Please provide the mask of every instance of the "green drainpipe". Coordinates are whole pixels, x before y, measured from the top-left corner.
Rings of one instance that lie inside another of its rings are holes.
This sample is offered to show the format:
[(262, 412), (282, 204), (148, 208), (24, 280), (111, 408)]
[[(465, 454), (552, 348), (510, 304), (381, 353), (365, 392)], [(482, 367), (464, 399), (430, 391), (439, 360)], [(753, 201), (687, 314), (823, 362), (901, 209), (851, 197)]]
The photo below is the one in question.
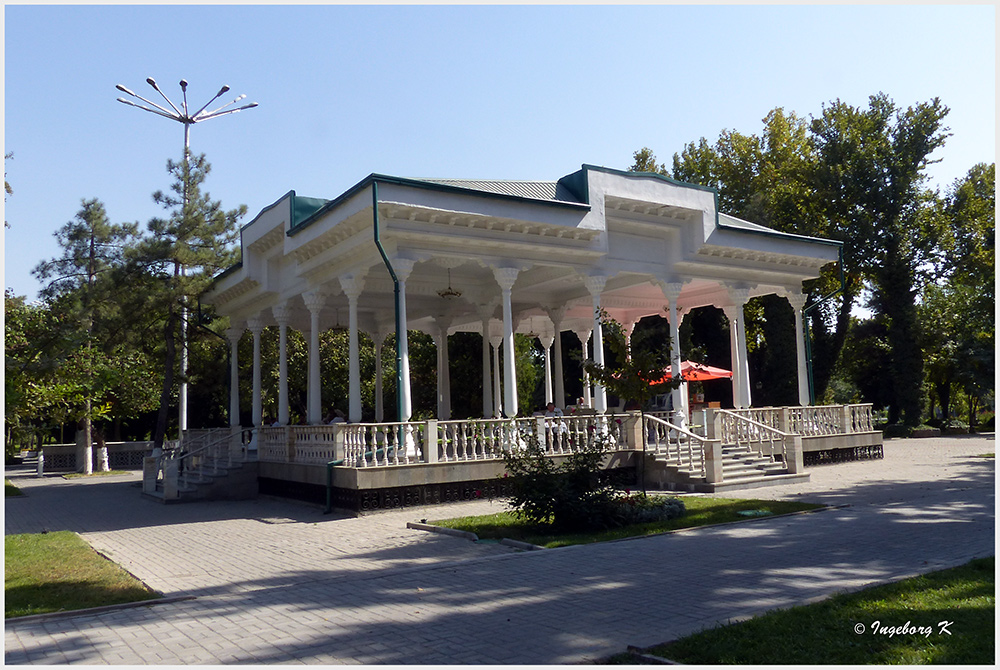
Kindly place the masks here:
[(805, 333), (806, 356), (810, 401), (810, 405), (816, 405), (815, 392), (815, 387), (811, 346), (811, 337), (808, 319), (809, 313), (827, 301), (845, 290), (846, 286), (846, 280), (844, 270), (843, 245), (839, 249), (839, 257), (838, 262), (839, 268), (840, 286), (839, 288), (803, 310), (803, 326)]

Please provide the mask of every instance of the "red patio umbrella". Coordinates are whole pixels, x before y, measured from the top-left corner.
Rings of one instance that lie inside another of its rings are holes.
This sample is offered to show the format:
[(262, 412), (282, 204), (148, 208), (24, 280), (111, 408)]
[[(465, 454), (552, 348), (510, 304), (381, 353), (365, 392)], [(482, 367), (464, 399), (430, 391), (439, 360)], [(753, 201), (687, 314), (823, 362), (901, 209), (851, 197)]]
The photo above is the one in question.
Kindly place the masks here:
[[(716, 367), (690, 361), (682, 361), (680, 366), (682, 378), (687, 381), (703, 381), (717, 379), (731, 379), (733, 375), (731, 371)], [(661, 383), (672, 378), (672, 370), (670, 365), (664, 371), (664, 377), (651, 383)]]

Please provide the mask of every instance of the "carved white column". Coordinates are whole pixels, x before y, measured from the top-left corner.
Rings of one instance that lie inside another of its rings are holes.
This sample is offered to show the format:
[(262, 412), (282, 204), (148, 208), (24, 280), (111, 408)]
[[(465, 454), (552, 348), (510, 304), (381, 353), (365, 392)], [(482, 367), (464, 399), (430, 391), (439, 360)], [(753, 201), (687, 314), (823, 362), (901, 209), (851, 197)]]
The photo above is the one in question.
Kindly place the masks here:
[(744, 307), (749, 298), (749, 288), (729, 288), (729, 295), (733, 305), (725, 311), (730, 320), (731, 332), (735, 326), (734, 361), (734, 404), (738, 389), (739, 402), (737, 406), (743, 408), (749, 408), (752, 404), (747, 353)]
[(392, 262), (399, 284), (399, 303), (398, 307), (400, 323), (401, 375), (401, 385), (400, 394), (402, 407), (398, 421), (403, 422), (410, 420), (412, 413), (412, 402), (408, 348), (408, 333), (406, 307), (406, 296), (405, 283), (413, 269), (416, 261), (405, 259), (397, 259)]
[(452, 319), (441, 317), (435, 319), (438, 329), (436, 339), (438, 379), (438, 396), (437, 419), (442, 420), (449, 420), (451, 415), (450, 377), (448, 347), (448, 332)]
[(281, 425), (289, 425), (289, 413), (288, 378), (287, 367), (287, 330), (291, 316), (291, 310), (286, 301), (272, 308), (272, 313), (279, 326), (279, 378), (278, 411), (277, 421)]
[[(586, 361), (590, 358), (588, 350), (588, 344), (591, 334), (591, 329), (582, 329), (575, 332), (581, 344), (582, 352), (582, 361)], [(592, 396), (589, 378), (589, 374), (584, 368), (583, 373), (583, 384), (582, 395), (585, 407), (592, 407)]]
[(351, 422), (356, 423), (361, 421), (362, 415), (358, 332), (358, 299), (363, 290), (364, 284), (364, 279), (355, 275), (344, 275), (339, 277), (340, 284), (349, 303), (349, 402), (348, 417)]
[(496, 307), (492, 304), (478, 307), (478, 312), (482, 322), (482, 390), (483, 418), (493, 417), (494, 408), (491, 365), (490, 360), (490, 320)]
[(252, 390), (252, 425), (260, 428), (262, 421), (262, 397), (261, 356), (261, 344), (260, 339), (263, 328), (263, 322), (259, 317), (248, 319), (247, 325), (252, 335), (253, 349), (252, 377), (253, 381)]
[(493, 382), (493, 418), (500, 418), (503, 414), (503, 399), (501, 378), (502, 376), (500, 354), (500, 349), (503, 343), (503, 337), (499, 334), (495, 334), (490, 336), (490, 342), (493, 349), (493, 359), (494, 359), (492, 380)]
[(244, 329), (235, 325), (226, 331), (227, 337), (231, 344), (230, 363), (230, 398), (229, 419), (231, 427), (236, 427), (241, 425), (240, 419), (239, 402), (238, 346), (238, 345)]
[[(584, 280), (585, 286), (592, 297), (593, 313), (593, 322), (594, 352), (593, 359), (595, 364), (603, 367), (605, 362), (603, 342), (603, 331), (600, 312), (600, 296), (606, 284), (607, 276), (586, 276)], [(599, 383), (594, 383), (594, 409), (601, 414), (607, 411), (607, 396), (605, 387)]]
[(385, 340), (389, 334), (385, 331), (380, 329), (378, 332), (371, 334), (374, 343), (375, 355), (375, 422), (381, 422), (384, 420), (384, 413), (382, 351)]
[(547, 333), (539, 336), (539, 341), (542, 345), (544, 350), (544, 383), (545, 403), (554, 402), (553, 398), (552, 357), (552, 347), (555, 337), (551, 334)]
[(303, 294), (303, 300), (310, 313), (310, 322), (308, 356), (307, 409), (307, 423), (314, 425), (319, 424), (322, 420), (321, 389), (319, 344), (320, 322), (320, 314), (327, 295), (317, 291), (309, 291)]
[(494, 275), (501, 289), (503, 315), (504, 377), (504, 399), (503, 403), (505, 415), (509, 417), (517, 417), (518, 409), (513, 323), (512, 306), (512, 288), (520, 271), (516, 268), (494, 268)]
[(798, 392), (798, 398), (800, 406), (808, 406), (810, 402), (810, 397), (805, 342), (805, 337), (803, 317), (803, 311), (807, 298), (806, 294), (789, 292), (785, 295), (794, 311)]
[(554, 328), (554, 367), (553, 371), (554, 379), (554, 402), (556, 406), (561, 408), (565, 406), (566, 402), (564, 373), (563, 372), (562, 347), (561, 340), (562, 324), (566, 310), (566, 306), (546, 310), (551, 321), (552, 320)]
[[(674, 380), (683, 379), (681, 367), (682, 360), (680, 344), (679, 329), (681, 317), (677, 308), (677, 302), (683, 286), (683, 282), (667, 282), (662, 285), (663, 292), (668, 301), (671, 341), (671, 364), (672, 376)], [(672, 391), (675, 423), (685, 429), (688, 423), (687, 404), (686, 400), (687, 390), (686, 382)]]
[(738, 323), (742, 318), (742, 309), (735, 306), (723, 306), (722, 308), (729, 322), (731, 355), (733, 404), (735, 408), (746, 407), (742, 397), (741, 370), (739, 348)]

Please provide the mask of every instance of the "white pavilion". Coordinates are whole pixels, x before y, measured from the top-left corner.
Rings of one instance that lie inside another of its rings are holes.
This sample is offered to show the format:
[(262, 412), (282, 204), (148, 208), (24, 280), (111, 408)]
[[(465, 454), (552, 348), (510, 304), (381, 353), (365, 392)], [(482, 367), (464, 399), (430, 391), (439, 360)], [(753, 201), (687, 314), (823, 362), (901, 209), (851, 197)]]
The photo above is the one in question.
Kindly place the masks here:
[[(321, 422), (318, 333), (347, 320), (351, 345), (348, 420), (361, 421), (361, 385), (357, 353), (359, 330), (370, 334), (380, 361), (383, 341), (391, 333), (418, 329), (439, 342), (438, 419), (451, 419), (446, 337), (459, 331), (483, 333), (483, 417), (516, 416), (519, 412), (514, 384), (513, 332), (535, 333), (546, 351), (546, 401), (565, 398), (559, 331), (575, 331), (587, 356), (602, 364), (602, 332), (596, 309), (602, 308), (629, 331), (640, 318), (651, 315), (669, 316), (675, 362), (679, 360), (678, 324), (692, 308), (710, 305), (722, 308), (731, 322), (734, 406), (744, 408), (752, 406), (742, 308), (750, 297), (772, 294), (786, 297), (795, 311), (800, 405), (808, 404), (808, 385), (801, 314), (805, 301), (801, 282), (818, 276), (822, 266), (838, 260), (839, 242), (783, 233), (720, 213), (713, 189), (677, 182), (659, 175), (586, 166), (556, 181), (500, 181), (410, 179), (372, 174), (332, 201), (298, 196), (293, 190), (261, 212), (241, 230), (242, 262), (219, 276), (204, 300), (231, 319), (233, 375), (237, 372), (236, 342), (249, 329), (257, 346), (264, 326), (278, 326), (283, 346), (289, 326), (303, 333), (309, 343), (308, 423)], [(411, 413), (406, 337), (400, 339), (400, 420), (407, 421)], [(288, 424), (288, 394), (283, 352), (278, 407), (278, 423)], [(254, 366), (253, 423), (259, 427), (262, 414), (258, 356)], [(601, 413), (608, 409), (604, 388), (593, 386), (592, 408)], [(676, 411), (683, 422), (687, 395), (677, 391)], [(238, 397), (234, 391), (230, 416), (238, 424)], [(376, 420), (382, 420), (383, 408), (376, 406)]]

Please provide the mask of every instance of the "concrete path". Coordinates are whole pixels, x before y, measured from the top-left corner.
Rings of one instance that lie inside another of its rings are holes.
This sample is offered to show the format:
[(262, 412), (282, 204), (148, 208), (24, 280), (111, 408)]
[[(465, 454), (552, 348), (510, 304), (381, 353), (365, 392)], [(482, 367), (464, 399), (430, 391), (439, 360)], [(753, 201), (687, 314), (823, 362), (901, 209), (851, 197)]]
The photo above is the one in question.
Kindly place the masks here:
[(786, 498), (850, 505), (845, 508), (596, 545), (528, 552), (405, 528), (406, 522), (497, 511), (502, 505), (486, 501), (374, 514), (359, 518), (323, 516), (318, 508), (275, 500), (200, 503), (166, 506), (140, 498), (137, 476), (85, 481), (7, 473), (28, 497), (5, 500), (5, 533), (72, 530), (166, 596), (196, 596), (192, 600), (33, 622), (13, 620), (5, 623), (5, 664), (219, 664), (223, 663), (404, 664), (560, 664), (600, 659), (632, 645), (650, 646), (723, 622), (869, 584), (950, 566), (995, 553), (995, 460), (974, 457), (994, 450), (993, 435), (887, 442), (884, 460), (813, 467), (809, 483), (732, 493), (731, 497)]

